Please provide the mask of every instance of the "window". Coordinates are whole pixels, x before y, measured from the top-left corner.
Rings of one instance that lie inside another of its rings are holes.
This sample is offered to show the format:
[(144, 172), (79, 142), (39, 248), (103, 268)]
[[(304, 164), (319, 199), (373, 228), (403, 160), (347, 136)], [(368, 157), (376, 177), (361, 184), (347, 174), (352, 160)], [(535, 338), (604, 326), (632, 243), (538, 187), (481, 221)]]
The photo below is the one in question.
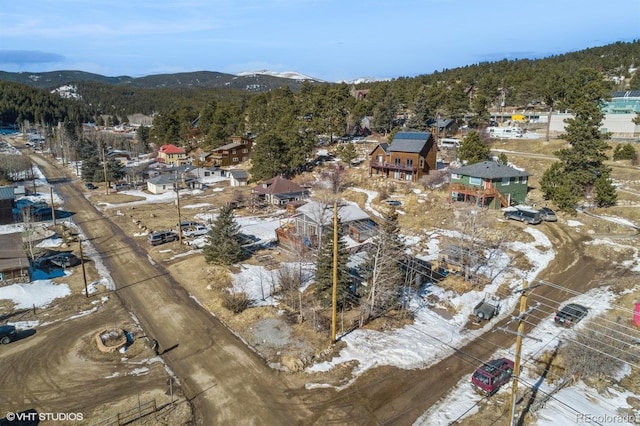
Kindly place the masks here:
[(452, 173), (451, 176), (452, 179), (460, 179), (461, 177), (460, 175), (456, 173)]
[(481, 179), (479, 178), (474, 177), (470, 177), (469, 180), (469, 184), (471, 185), (480, 186), (481, 184)]
[(236, 154), (236, 151), (238, 150), (234, 149), (233, 149), (231, 153), (234, 154)]
[(246, 153), (244, 154), (248, 153), (248, 149), (247, 148), (243, 148), (245, 149), (242, 149), (242, 153)]
[(502, 183), (501, 181), (502, 186), (508, 186), (510, 182), (510, 178), (506, 177), (505, 177), (503, 178), (502, 179)]
[(419, 162), (419, 166), (420, 168), (424, 168), (424, 158), (421, 157)]
[(413, 159), (407, 159), (406, 163), (407, 167), (413, 167)]
[(394, 159), (394, 163), (396, 166), (400, 166), (401, 164), (401, 160), (399, 158), (395, 158), (397, 159)]
[(232, 162), (237, 163), (239, 161), (238, 157), (233, 157), (232, 160)]
[(247, 161), (248, 159), (248, 157), (247, 156), (243, 156), (242, 159), (242, 161)]
[(377, 157), (377, 161), (380, 163), (383, 163), (383, 155), (378, 155)]

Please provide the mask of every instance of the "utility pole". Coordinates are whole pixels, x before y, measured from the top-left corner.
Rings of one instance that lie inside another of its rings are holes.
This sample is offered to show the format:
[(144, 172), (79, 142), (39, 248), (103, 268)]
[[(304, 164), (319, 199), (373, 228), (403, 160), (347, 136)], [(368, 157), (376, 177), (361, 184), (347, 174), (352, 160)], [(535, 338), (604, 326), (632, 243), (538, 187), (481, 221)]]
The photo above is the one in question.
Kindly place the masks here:
[(36, 189), (36, 179), (33, 167), (34, 167), (34, 165), (32, 161), (31, 163), (31, 174), (32, 180), (33, 192), (34, 196), (37, 192)]
[(82, 241), (80, 237), (81, 236), (78, 236), (79, 248), (80, 261), (81, 261), (83, 277), (86, 297), (89, 298), (86, 273), (84, 260), (83, 255)]
[(524, 336), (524, 332), (525, 318), (528, 313), (527, 310), (527, 296), (528, 292), (540, 286), (542, 284), (538, 284), (530, 287), (525, 279), (522, 289), (521, 289), (519, 314), (518, 318), (518, 328), (516, 336), (516, 350), (515, 355), (512, 388), (512, 392), (510, 418), (510, 425), (515, 426), (516, 424), (515, 416), (517, 396), (517, 387), (520, 371), (520, 360), (521, 356), (522, 340)]
[(107, 167), (106, 156), (105, 151), (103, 146), (102, 151), (103, 163), (104, 183), (105, 181), (106, 195), (110, 194), (109, 193), (109, 187), (107, 177), (108, 177), (107, 172)]
[(180, 187), (180, 183), (178, 179), (178, 174), (176, 170), (175, 175), (175, 180), (176, 196), (177, 196), (176, 200), (178, 216), (178, 229), (179, 243), (182, 244), (182, 232), (181, 219), (180, 198), (179, 193)]
[(337, 305), (337, 295), (338, 273), (338, 224), (337, 201), (334, 201), (333, 228), (333, 274), (332, 297), (332, 313), (331, 336), (331, 344), (336, 343)]
[(56, 222), (55, 209), (53, 195), (53, 190), (51, 186), (50, 189), (50, 197), (51, 207), (52, 221), (54, 226), (56, 226)]

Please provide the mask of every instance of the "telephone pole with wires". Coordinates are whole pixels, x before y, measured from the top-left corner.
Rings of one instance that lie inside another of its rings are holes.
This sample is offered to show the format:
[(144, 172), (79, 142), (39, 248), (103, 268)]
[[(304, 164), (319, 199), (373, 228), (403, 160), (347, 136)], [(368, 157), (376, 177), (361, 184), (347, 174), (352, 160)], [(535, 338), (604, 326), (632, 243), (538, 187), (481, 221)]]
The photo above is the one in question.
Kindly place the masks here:
[(333, 272), (332, 295), (332, 312), (331, 335), (331, 344), (336, 343), (337, 313), (337, 296), (338, 274), (338, 220), (337, 201), (334, 201), (333, 212)]
[(527, 312), (527, 296), (530, 291), (542, 285), (543, 284), (537, 284), (532, 286), (528, 286), (528, 282), (525, 279), (521, 290), (517, 291), (521, 293), (520, 300), (519, 314), (517, 318), (518, 322), (518, 327), (516, 335), (516, 350), (515, 355), (513, 376), (510, 418), (510, 426), (516, 426), (515, 416), (517, 399), (517, 388), (520, 372), (520, 367), (522, 343), (523, 337), (527, 337), (524, 334), (524, 328), (526, 316), (531, 312)]

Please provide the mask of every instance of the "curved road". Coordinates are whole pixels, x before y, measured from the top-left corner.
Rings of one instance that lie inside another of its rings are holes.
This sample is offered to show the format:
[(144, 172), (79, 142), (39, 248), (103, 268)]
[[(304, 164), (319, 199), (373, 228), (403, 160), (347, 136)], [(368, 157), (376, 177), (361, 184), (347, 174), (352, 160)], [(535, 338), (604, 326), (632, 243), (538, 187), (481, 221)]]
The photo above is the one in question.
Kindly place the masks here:
[(116, 284), (115, 292), (126, 308), (136, 315), (146, 333), (159, 341), (163, 350), (171, 348), (162, 358), (181, 381), (182, 389), (194, 406), (197, 423), (203, 425), (224, 424), (287, 425), (299, 423), (307, 414), (301, 409), (291, 410), (292, 406), (300, 405), (287, 394), (286, 381), (217, 320), (194, 300), (167, 272), (161, 265), (152, 265), (143, 249), (99, 212), (83, 195), (77, 184), (68, 184), (64, 170), (33, 154), (32, 159), (52, 182), (61, 182), (55, 187), (65, 200), (65, 209), (75, 212), (74, 222), (82, 227), (85, 237), (92, 241)]
[[(278, 425), (301, 424), (388, 424), (409, 425), (447, 394), (463, 376), (472, 372), (479, 360), (489, 359), (498, 347), (510, 347), (516, 338), (504, 332), (489, 332), (429, 368), (418, 370), (403, 370), (391, 367), (371, 369), (345, 390), (322, 389), (310, 390), (289, 383), (288, 378), (304, 380), (275, 372), (209, 313), (192, 299), (183, 288), (176, 283), (162, 266), (150, 264), (144, 251), (91, 205), (76, 186), (64, 184), (57, 187), (65, 199), (65, 207), (78, 213), (74, 218), (102, 255), (117, 287), (116, 293), (127, 308), (137, 316), (146, 332), (160, 341), (164, 348), (176, 346), (163, 357), (181, 381), (185, 392), (195, 406), (198, 424), (271, 424)], [(603, 284), (596, 274), (595, 261), (583, 253), (584, 236), (578, 236), (554, 224), (543, 224), (558, 254), (539, 278), (582, 292)], [(530, 304), (534, 304), (538, 296), (560, 302), (572, 296), (556, 288), (541, 286), (529, 296)], [(34, 155), (34, 160), (48, 176), (60, 176), (61, 169)], [(540, 321), (532, 316), (526, 332)], [(507, 319), (495, 326), (506, 326)]]

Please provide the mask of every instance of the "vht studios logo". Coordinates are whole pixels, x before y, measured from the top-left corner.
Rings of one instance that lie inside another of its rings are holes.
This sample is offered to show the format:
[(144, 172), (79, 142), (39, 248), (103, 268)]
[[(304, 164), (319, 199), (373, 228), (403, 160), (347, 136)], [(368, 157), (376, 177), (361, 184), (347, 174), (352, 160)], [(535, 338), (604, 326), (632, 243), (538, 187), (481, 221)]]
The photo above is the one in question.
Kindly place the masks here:
[(47, 421), (83, 421), (83, 413), (60, 413), (44, 412), (40, 413), (33, 411), (29, 411), (27, 412), (16, 412), (18, 413), (11, 412), (7, 413), (5, 417), (9, 422), (24, 422)]

